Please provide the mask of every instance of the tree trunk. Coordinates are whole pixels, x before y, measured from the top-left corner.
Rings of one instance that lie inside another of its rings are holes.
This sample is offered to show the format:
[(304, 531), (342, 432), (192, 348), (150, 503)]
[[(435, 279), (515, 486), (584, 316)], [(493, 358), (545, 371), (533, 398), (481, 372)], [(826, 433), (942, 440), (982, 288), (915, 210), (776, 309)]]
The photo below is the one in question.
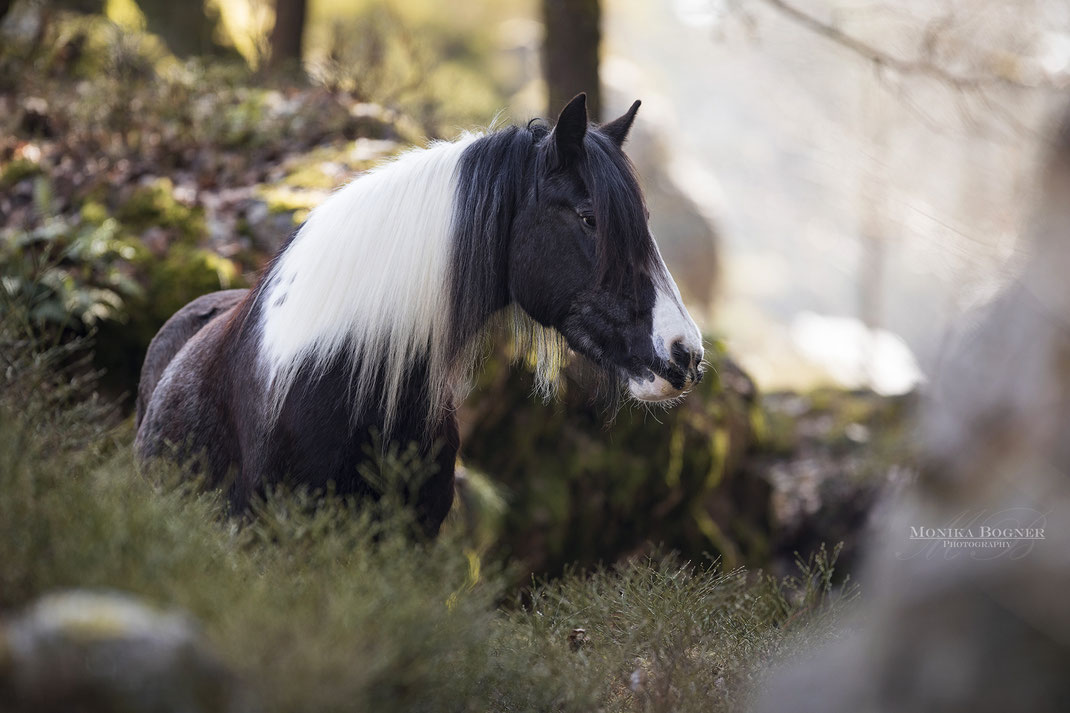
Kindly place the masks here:
[(544, 76), (547, 84), (549, 104), (547, 117), (555, 117), (570, 99), (580, 92), (586, 92), (588, 115), (593, 122), (600, 118), (601, 96), (598, 70), (601, 33), (601, 21), (600, 0), (542, 0), (542, 10), (545, 27), (545, 36), (542, 55)]
[[(52, 5), (59, 9), (82, 14), (103, 14), (105, 10), (105, 0), (53, 0)], [(2, 17), (4, 8), (15, 3), (4, 0), (0, 0), (0, 17)]]
[(276, 0), (275, 10), (276, 16), (270, 39), (271, 50), (270, 67), (274, 69), (296, 69), (300, 67), (303, 54), (303, 35), (307, 10), (307, 0)]
[(162, 38), (172, 53), (181, 58), (206, 55), (225, 56), (234, 54), (233, 49), (225, 47), (216, 41), (215, 34), (219, 21), (218, 13), (207, 9), (203, 0), (188, 0), (180, 2), (173, 0), (138, 0), (138, 5), (145, 16), (148, 30)]

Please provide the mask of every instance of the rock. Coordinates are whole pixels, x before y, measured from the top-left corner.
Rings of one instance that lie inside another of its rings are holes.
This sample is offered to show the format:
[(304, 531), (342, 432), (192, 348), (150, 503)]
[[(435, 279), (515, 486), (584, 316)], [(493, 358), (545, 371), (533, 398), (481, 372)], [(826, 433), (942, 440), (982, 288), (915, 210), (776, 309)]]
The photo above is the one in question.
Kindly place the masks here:
[(10, 713), (235, 713), (250, 709), (239, 690), (236, 678), (222, 665), (203, 640), (194, 622), (182, 613), (159, 611), (126, 594), (75, 590), (47, 595), (0, 627), (0, 710)]
[(860, 550), (860, 544), (874, 528), (873, 516), (885, 499), (911, 477), (908, 454), (904, 452), (910, 416), (916, 411), (917, 394), (895, 397), (883, 396), (872, 391), (825, 388), (806, 393), (774, 392), (760, 398), (766, 427), (762, 445), (751, 454), (744, 466), (751, 475), (766, 480), (771, 488), (770, 511), (772, 570), (784, 576), (794, 571), (795, 553), (808, 554), (824, 544), (830, 546), (843, 543), (836, 566), (850, 572)]
[(571, 651), (576, 652), (580, 651), (590, 640), (586, 630), (582, 628), (575, 628), (570, 631), (568, 638), (569, 644)]
[[(523, 366), (509, 367), (501, 354), (488, 361), (476, 387), (461, 409), (462, 458), (468, 470), (482, 473), (499, 488), (506, 502), (504, 509), (488, 508), (497, 532), (495, 546), (523, 563), (523, 571), (554, 575), (572, 563), (582, 566), (614, 561), (646, 551), (653, 542), (681, 551), (688, 557), (700, 557), (706, 552), (719, 553), (728, 569), (744, 563), (761, 562), (767, 552), (769, 485), (759, 477), (751, 477), (740, 468), (746, 452), (754, 443), (755, 423), (761, 419), (753, 383), (717, 345), (706, 351), (711, 367), (705, 379), (675, 408), (664, 410), (624, 404), (618, 411), (593, 396), (590, 380), (565, 370), (569, 376), (558, 401), (547, 405), (534, 398), (532, 374)], [(462, 492), (458, 508), (465, 508), (473, 498)]]
[(752, 709), (753, 713), (880, 711), (884, 713), (939, 713), (943, 711), (1061, 713), (1070, 710), (1070, 616), (1065, 594), (1070, 586), (1070, 380), (1070, 293), (1065, 289), (1070, 257), (1070, 110), (1039, 191), (1038, 205), (1020, 244), (1032, 247), (1016, 276), (991, 304), (966, 320), (947, 342), (946, 354), (921, 402), (920, 467), (916, 483), (892, 506), (866, 547), (866, 565), (861, 577), (863, 595), (856, 622), (845, 635), (790, 659), (768, 678)]

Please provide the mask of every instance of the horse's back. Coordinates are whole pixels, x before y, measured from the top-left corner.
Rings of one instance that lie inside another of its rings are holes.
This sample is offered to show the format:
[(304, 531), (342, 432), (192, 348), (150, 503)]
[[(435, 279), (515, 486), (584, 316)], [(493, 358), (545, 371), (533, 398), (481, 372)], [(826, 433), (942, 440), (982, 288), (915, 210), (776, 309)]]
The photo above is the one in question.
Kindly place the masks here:
[(245, 289), (233, 289), (210, 293), (193, 300), (177, 312), (163, 325), (150, 344), (142, 368), (136, 403), (136, 427), (140, 427), (153, 394), (167, 367), (175, 356), (190, 339), (214, 319), (232, 309), (243, 300), (249, 291)]

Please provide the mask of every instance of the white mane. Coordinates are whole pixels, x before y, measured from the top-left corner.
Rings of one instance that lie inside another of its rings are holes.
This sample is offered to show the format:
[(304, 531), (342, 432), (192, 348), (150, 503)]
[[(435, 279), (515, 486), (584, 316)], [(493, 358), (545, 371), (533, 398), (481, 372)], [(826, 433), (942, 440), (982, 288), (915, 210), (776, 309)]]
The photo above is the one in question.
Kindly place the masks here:
[(429, 148), (409, 151), (350, 182), (313, 210), (305, 224), (278, 259), (262, 299), (262, 336), (260, 359), (267, 378), (270, 412), (276, 417), (300, 369), (309, 367), (322, 373), (345, 350), (351, 350), (353, 369), (349, 398), (362, 401), (372, 395), (377, 378), (384, 379), (379, 395), (388, 430), (397, 412), (402, 381), (416, 358), (427, 358), (433, 411), (441, 406), (453, 385), (445, 351), (449, 326), (449, 271), (453, 209), (458, 167), (464, 149), (481, 135), (464, 133), (457, 141), (433, 143)]

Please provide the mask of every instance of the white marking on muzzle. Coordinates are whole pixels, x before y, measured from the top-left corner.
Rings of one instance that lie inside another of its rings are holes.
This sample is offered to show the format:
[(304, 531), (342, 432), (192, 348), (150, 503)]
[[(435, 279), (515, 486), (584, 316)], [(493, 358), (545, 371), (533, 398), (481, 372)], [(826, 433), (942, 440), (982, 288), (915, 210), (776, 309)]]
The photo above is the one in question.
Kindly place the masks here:
[[(661, 275), (655, 277), (656, 296), (652, 314), (653, 322), (651, 338), (655, 353), (665, 361), (674, 362), (673, 345), (678, 342), (688, 354), (688, 363), (676, 363), (681, 368), (688, 370), (700, 363), (703, 357), (702, 337), (700, 331), (684, 306), (678, 287), (658, 253), (658, 259)], [(629, 389), (632, 396), (644, 401), (663, 401), (680, 396), (692, 383), (687, 383), (683, 389), (678, 389), (661, 376), (652, 374), (647, 380), (629, 379)]]

